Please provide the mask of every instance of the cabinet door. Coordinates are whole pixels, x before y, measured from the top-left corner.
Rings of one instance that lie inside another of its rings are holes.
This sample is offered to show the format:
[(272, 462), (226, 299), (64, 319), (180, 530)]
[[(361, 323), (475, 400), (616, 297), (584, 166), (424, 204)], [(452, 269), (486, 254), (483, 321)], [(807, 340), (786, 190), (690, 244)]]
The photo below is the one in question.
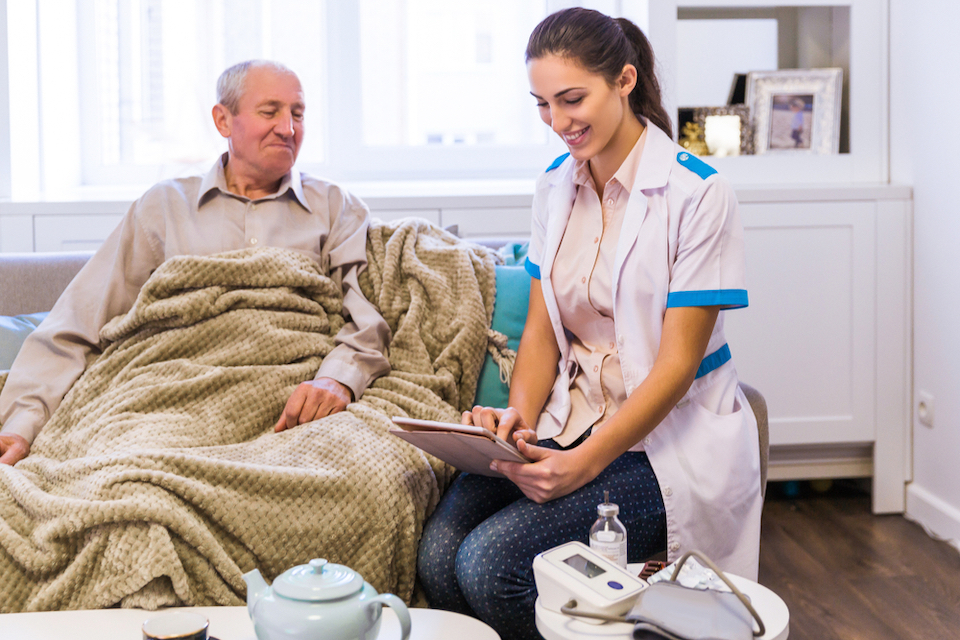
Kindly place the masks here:
[(871, 202), (811, 202), (803, 203), (748, 203), (740, 206), (746, 235), (747, 281), (750, 307), (725, 314), (725, 327), (740, 379), (760, 389), (769, 406), (771, 446), (843, 443), (866, 443), (875, 441), (876, 309), (875, 251), (876, 204)]

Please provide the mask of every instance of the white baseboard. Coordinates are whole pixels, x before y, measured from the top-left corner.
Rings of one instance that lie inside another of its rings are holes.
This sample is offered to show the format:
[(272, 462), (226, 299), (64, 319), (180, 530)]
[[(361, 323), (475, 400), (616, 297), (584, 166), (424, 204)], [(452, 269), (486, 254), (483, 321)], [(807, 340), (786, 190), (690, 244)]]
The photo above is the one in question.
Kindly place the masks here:
[(960, 550), (960, 510), (913, 482), (907, 486), (906, 498), (906, 518), (919, 524), (933, 537), (943, 541)]

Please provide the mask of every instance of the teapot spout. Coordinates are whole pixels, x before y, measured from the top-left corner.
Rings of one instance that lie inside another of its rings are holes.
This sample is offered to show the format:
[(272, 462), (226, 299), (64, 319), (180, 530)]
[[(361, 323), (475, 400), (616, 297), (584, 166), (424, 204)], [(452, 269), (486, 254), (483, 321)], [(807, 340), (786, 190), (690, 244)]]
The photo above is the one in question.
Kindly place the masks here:
[(248, 613), (252, 620), (253, 614), (253, 610), (257, 602), (264, 596), (268, 586), (257, 568), (256, 568), (242, 576), (247, 586), (247, 603)]

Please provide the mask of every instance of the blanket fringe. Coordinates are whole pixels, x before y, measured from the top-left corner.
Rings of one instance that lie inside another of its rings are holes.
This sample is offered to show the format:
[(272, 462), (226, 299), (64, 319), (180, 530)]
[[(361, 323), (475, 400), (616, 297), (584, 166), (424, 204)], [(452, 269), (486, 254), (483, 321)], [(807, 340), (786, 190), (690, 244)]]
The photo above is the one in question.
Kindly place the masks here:
[(517, 354), (514, 350), (509, 348), (507, 335), (489, 328), (488, 335), (487, 351), (491, 354), (494, 361), (498, 365), (501, 382), (509, 385), (512, 376)]

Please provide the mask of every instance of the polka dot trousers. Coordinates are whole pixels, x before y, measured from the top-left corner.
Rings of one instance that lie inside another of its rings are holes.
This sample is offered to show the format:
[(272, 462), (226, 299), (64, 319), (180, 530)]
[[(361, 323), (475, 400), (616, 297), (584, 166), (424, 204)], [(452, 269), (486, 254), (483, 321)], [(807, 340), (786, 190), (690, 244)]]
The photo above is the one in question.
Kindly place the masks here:
[[(540, 639), (535, 624), (534, 606), (537, 596), (532, 564), (535, 555), (571, 540), (588, 544), (589, 530), (597, 518), (597, 505), (603, 502), (604, 490), (609, 491), (610, 501), (619, 505), (619, 518), (628, 530), (628, 556), (630, 562), (639, 562), (666, 549), (666, 524), (664, 507), (656, 478), (645, 453), (627, 452), (619, 457), (593, 481), (572, 494), (541, 504), (531, 501), (509, 480), (463, 473), (459, 476), (445, 494), (426, 525), (419, 549), (418, 575), (431, 606), (476, 617), (493, 627), (504, 640)], [(560, 449), (550, 440), (541, 442), (541, 446)]]

